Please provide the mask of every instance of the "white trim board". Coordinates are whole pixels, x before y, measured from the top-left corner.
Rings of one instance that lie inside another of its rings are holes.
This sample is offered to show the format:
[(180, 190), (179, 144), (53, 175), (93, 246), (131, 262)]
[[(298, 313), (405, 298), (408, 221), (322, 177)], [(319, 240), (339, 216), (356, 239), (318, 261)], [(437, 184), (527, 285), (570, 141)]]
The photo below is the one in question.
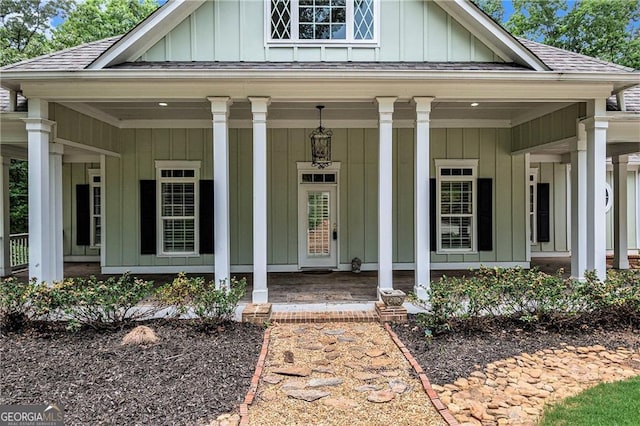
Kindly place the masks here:
[(550, 252), (540, 252), (532, 251), (531, 254), (531, 258), (570, 258), (571, 254), (570, 252), (556, 252), (558, 251)]
[[(190, 273), (214, 273), (213, 265), (203, 265), (181, 266), (110, 266), (101, 268), (103, 274), (121, 274), (127, 272), (134, 274), (176, 274), (181, 272)], [(431, 270), (459, 270), (478, 269), (482, 266), (491, 268), (496, 267), (506, 268), (519, 267), (527, 269), (530, 268), (530, 262), (455, 262), (453, 263), (431, 263)], [(297, 265), (268, 265), (267, 272), (301, 272)], [(232, 273), (251, 273), (253, 269), (253, 265), (234, 265), (230, 267)], [(402, 270), (409, 271), (414, 269), (414, 263), (393, 263), (393, 270), (399, 271)], [(363, 263), (361, 269), (363, 271), (377, 271), (378, 267), (377, 263)], [(351, 271), (351, 264), (340, 264), (337, 271)]]

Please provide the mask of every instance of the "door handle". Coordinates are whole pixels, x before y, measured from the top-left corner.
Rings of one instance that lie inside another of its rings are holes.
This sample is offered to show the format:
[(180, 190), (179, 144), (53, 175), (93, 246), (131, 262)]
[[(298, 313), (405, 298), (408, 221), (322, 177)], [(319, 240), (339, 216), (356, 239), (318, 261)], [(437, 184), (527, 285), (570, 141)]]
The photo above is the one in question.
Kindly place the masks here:
[(337, 240), (338, 238), (337, 226), (334, 222), (333, 226), (333, 230), (332, 234), (333, 236), (333, 240)]

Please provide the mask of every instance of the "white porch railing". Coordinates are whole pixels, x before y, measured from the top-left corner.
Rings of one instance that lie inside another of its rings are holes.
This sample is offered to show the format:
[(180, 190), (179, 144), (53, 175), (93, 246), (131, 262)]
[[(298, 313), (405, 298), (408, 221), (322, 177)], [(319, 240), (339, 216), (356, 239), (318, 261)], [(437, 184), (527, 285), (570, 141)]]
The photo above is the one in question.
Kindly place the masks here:
[(10, 235), (10, 262), (11, 266), (14, 271), (18, 269), (24, 268), (28, 266), (28, 262), (29, 246), (28, 242), (29, 240), (29, 233), (23, 233), (21, 234), (14, 234)]

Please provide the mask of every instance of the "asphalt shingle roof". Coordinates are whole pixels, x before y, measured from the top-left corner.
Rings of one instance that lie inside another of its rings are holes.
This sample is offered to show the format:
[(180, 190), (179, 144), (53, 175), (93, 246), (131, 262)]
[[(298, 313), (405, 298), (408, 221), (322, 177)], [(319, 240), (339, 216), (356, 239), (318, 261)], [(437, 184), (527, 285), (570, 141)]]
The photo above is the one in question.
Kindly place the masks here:
[[(10, 98), (9, 91), (4, 89), (0, 88), (0, 112), (9, 112)], [(16, 112), (27, 112), (27, 100), (21, 94), (17, 94), (17, 103)]]
[(517, 38), (520, 42), (547, 65), (553, 71), (578, 72), (634, 72), (634, 69), (569, 51), (522, 38)]
[(123, 36), (116, 36), (88, 43), (75, 47), (48, 54), (5, 66), (0, 69), (5, 70), (23, 70), (54, 71), (79, 70), (84, 69)]
[[(640, 113), (640, 86), (636, 86), (631, 88), (624, 91), (624, 96), (626, 111)], [(607, 110), (614, 111), (619, 111), (619, 106), (618, 106), (616, 97), (612, 95), (607, 101)]]

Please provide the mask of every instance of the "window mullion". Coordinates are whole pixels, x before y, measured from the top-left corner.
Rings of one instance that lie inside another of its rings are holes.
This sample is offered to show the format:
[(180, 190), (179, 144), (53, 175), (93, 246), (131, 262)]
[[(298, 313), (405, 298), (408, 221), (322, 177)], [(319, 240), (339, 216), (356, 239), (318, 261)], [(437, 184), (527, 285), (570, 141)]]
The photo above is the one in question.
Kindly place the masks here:
[(352, 42), (354, 39), (354, 21), (355, 17), (354, 12), (354, 4), (355, 0), (348, 0), (346, 3), (346, 33), (345, 42)]
[(298, 41), (299, 39), (299, 0), (291, 0), (291, 40)]

